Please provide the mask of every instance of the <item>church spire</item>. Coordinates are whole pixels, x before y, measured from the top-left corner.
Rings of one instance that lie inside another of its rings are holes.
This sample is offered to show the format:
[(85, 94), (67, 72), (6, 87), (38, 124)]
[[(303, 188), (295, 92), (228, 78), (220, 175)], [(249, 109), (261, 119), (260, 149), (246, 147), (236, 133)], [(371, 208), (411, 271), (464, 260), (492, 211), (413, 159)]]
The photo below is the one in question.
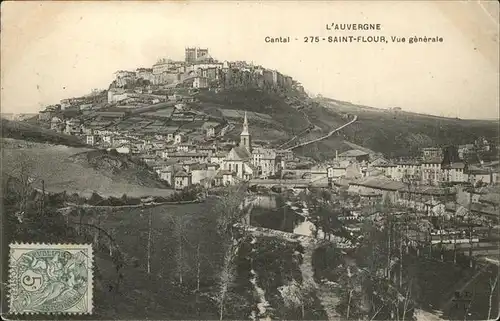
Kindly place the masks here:
[(247, 112), (245, 111), (244, 117), (243, 128), (242, 133), (239, 135), (249, 135), (248, 126), (247, 116)]
[(251, 138), (250, 136), (248, 122), (247, 117), (247, 113), (245, 112), (243, 125), (243, 129), (240, 135), (240, 145), (241, 147), (245, 147), (250, 153), (251, 151)]

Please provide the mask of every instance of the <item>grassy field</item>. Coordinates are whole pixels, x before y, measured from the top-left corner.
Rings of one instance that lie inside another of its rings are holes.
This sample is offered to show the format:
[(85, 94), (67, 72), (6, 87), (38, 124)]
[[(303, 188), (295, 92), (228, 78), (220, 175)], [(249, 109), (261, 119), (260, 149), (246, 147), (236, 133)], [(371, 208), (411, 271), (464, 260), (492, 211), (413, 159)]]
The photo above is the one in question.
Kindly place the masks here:
[(87, 146), (81, 140), (76, 137), (60, 133), (33, 125), (27, 122), (10, 121), (2, 118), (1, 121), (2, 133), (2, 137), (7, 138), (21, 139), (28, 141), (44, 143), (60, 144), (75, 147), (82, 147)]
[(152, 185), (140, 185), (130, 176), (139, 175), (139, 170), (135, 174), (128, 171), (115, 173), (109, 168), (99, 169), (85, 161), (76, 161), (72, 159), (76, 154), (87, 153), (93, 150), (86, 148), (80, 148), (56, 145), (33, 143), (17, 140), (3, 139), (2, 157), (3, 165), (2, 171), (13, 176), (17, 177), (22, 170), (34, 180), (33, 187), (41, 189), (43, 180), (46, 191), (56, 193), (65, 191), (69, 193), (77, 193), (89, 197), (94, 191), (103, 196), (109, 196), (120, 197), (124, 194), (137, 197), (153, 195), (154, 196), (169, 196), (173, 190), (160, 188), (151, 181)]

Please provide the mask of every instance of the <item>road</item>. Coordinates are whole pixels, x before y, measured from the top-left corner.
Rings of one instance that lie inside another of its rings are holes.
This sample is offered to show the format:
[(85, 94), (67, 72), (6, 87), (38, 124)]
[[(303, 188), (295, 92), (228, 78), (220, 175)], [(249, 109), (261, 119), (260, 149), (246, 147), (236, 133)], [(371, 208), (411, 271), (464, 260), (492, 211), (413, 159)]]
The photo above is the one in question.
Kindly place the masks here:
[(308, 123), (308, 127), (304, 130), (294, 136), (289, 140), (277, 147), (280, 148), (289, 144), (304, 134), (310, 132), (313, 128), (314, 130), (314, 126), (311, 122), (308, 115), (302, 110), (299, 110), (302, 112), (306, 119)]
[(289, 148), (287, 148), (287, 150), (291, 150), (300, 147), (317, 142), (325, 139), (330, 137), (331, 136), (336, 132), (353, 123), (357, 120), (357, 115), (354, 115), (354, 117), (352, 120), (345, 124), (335, 129), (334, 129), (327, 134), (318, 138), (302, 143), (301, 143)]

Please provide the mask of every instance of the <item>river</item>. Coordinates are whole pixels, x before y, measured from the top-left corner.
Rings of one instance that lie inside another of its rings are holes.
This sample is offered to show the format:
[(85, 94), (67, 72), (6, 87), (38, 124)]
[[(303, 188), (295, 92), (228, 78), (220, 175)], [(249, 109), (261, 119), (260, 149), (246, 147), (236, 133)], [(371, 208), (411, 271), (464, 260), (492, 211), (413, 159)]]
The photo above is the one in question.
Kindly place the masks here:
[(309, 211), (306, 202), (285, 200), (281, 195), (257, 195), (253, 201), (254, 205), (250, 215), (250, 225), (278, 230), (302, 235), (311, 236), (315, 228), (313, 224), (309, 220)]

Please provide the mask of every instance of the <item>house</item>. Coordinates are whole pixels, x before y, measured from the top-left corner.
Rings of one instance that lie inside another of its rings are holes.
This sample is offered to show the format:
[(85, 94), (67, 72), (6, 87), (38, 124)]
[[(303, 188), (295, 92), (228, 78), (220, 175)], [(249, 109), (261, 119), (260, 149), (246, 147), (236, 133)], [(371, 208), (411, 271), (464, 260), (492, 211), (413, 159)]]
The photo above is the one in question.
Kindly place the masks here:
[(474, 144), (465, 144), (463, 145), (459, 145), (458, 150), (458, 154), (459, 158), (463, 160), (467, 155), (473, 152), (474, 152), (475, 148)]
[(385, 178), (371, 177), (358, 180), (354, 180), (349, 183), (348, 192), (356, 194), (364, 194), (374, 192), (375, 194), (380, 193), (384, 199), (388, 198), (391, 202), (395, 203), (399, 198), (399, 190), (404, 189), (405, 185), (401, 182), (390, 180)]
[(87, 145), (91, 145), (91, 146), (95, 145), (96, 141), (96, 137), (98, 136), (91, 134), (87, 135), (86, 136), (86, 143)]
[(65, 129), (65, 125), (63, 121), (59, 118), (57, 117), (53, 117), (51, 120), (51, 124), (50, 126), (51, 130), (57, 131), (60, 132), (64, 130)]
[(209, 155), (204, 153), (188, 152), (175, 152), (169, 153), (164, 151), (161, 156), (165, 159), (176, 159), (181, 162), (192, 161), (203, 162), (207, 162), (209, 158)]
[(279, 161), (276, 154), (273, 150), (264, 148), (254, 148), (252, 151), (252, 165), (255, 167), (262, 177), (267, 177), (275, 175), (278, 170), (279, 166)]
[(219, 170), (216, 174), (214, 178), (214, 186), (226, 186), (234, 184), (236, 181), (236, 173), (233, 172), (229, 170)]
[(193, 144), (185, 143), (179, 143), (177, 146), (177, 151), (180, 152), (188, 152), (193, 150), (195, 146)]
[(421, 165), (422, 183), (430, 185), (436, 185), (443, 180), (441, 168), (441, 164), (442, 160), (441, 158), (427, 158), (422, 161)]
[(457, 192), (453, 189), (448, 188), (444, 188), (426, 185), (419, 185), (405, 184), (404, 183), (405, 187), (399, 190), (399, 199), (398, 203), (403, 206), (413, 208), (420, 211), (426, 211), (427, 202), (440, 202), (444, 204), (448, 202), (456, 199)]
[(388, 178), (396, 180), (398, 180), (395, 178), (399, 177), (397, 170), (397, 166), (395, 163), (388, 161), (388, 162), (384, 164), (380, 164), (375, 168), (377, 168), (383, 171), (384, 175)]
[(82, 104), (79, 106), (81, 111), (88, 110), (92, 109), (93, 105), (92, 103), (88, 104)]
[(384, 174), (385, 173), (381, 170), (377, 168), (372, 167), (368, 167), (362, 170), (362, 176), (365, 177), (369, 177), (380, 176)]
[(71, 119), (66, 121), (65, 133), (71, 135), (76, 135), (81, 134), (81, 124), (79, 119)]
[(184, 166), (187, 172), (191, 174), (192, 180), (192, 184), (200, 184), (202, 180), (208, 178), (208, 179), (212, 179), (216, 174), (216, 167), (212, 166), (208, 166), (207, 164), (203, 164), (195, 163), (196, 164), (191, 164)]
[(291, 150), (276, 150), (275, 152), (277, 156), (278, 157), (282, 160), (287, 161), (292, 161), (294, 157), (293, 151)]
[(142, 159), (145, 163), (149, 165), (154, 164), (157, 159), (157, 157), (156, 155), (142, 154), (144, 155), (140, 155), (140, 159)]
[(183, 142), (187, 141), (187, 138), (185, 134), (186, 133), (180, 132), (176, 134), (175, 133), (174, 140), (174, 144), (179, 144)]
[(362, 205), (367, 206), (374, 206), (381, 203), (383, 199), (383, 193), (380, 191), (362, 191), (358, 194), (360, 197), (360, 201)]
[(410, 160), (400, 160), (395, 162), (396, 167), (392, 174), (392, 179), (402, 181), (407, 179), (415, 181), (417, 180), (420, 181), (421, 179), (421, 165), (418, 161)]
[(38, 115), (38, 119), (41, 121), (47, 121), (51, 120), (54, 114), (54, 112), (47, 110), (42, 110), (44, 111), (40, 111)]
[(206, 136), (207, 138), (214, 137), (215, 137), (216, 133), (216, 129), (219, 125), (219, 123), (210, 121), (206, 122), (201, 126), (201, 128), (204, 132), (205, 130)]
[(443, 216), (446, 210), (445, 206), (446, 205), (441, 202), (437, 200), (429, 200), (424, 203), (424, 205), (425, 211), (428, 216)]
[(428, 147), (426, 148), (422, 148), (421, 151), (423, 160), (424, 159), (440, 159), (441, 162), (443, 156), (443, 152), (441, 148), (433, 147)]
[(205, 77), (198, 76), (193, 79), (192, 87), (201, 89), (208, 88), (209, 86), (208, 79), (209, 78)]
[(476, 185), (480, 182), (487, 185), (493, 184), (498, 181), (498, 172), (493, 170), (492, 168), (487, 168), (474, 166), (470, 166), (466, 172), (467, 176), (468, 176), (467, 181), (471, 183), (472, 184)]
[(221, 165), (225, 162), (224, 161), (228, 154), (228, 152), (220, 151), (213, 154), (210, 157), (210, 163)]
[(366, 152), (360, 150), (352, 149), (354, 150), (349, 150), (338, 155), (339, 160), (356, 161), (356, 162), (369, 161), (369, 154)]
[(174, 189), (180, 190), (191, 186), (192, 184), (192, 178), (190, 173), (186, 173), (185, 171), (179, 171), (175, 173), (174, 180)]
[(327, 177), (330, 179), (337, 179), (343, 177), (345, 177), (346, 173), (346, 170), (350, 163), (349, 161), (335, 161), (327, 165)]
[(174, 186), (175, 183), (174, 178), (176, 172), (183, 171), (183, 169), (182, 165), (178, 164), (172, 164), (170, 165), (166, 165), (168, 166), (162, 165), (158, 166), (157, 172), (162, 180), (167, 181), (170, 186)]
[(466, 172), (467, 171), (466, 166), (463, 162), (459, 162), (461, 163), (452, 163), (448, 165), (444, 165), (442, 166), (443, 176), (443, 181), (451, 183), (460, 183), (467, 182), (468, 180), (468, 176)]
[(216, 148), (213, 146), (200, 146), (196, 148), (196, 151), (200, 153), (205, 153), (209, 155), (210, 156), (216, 152)]

